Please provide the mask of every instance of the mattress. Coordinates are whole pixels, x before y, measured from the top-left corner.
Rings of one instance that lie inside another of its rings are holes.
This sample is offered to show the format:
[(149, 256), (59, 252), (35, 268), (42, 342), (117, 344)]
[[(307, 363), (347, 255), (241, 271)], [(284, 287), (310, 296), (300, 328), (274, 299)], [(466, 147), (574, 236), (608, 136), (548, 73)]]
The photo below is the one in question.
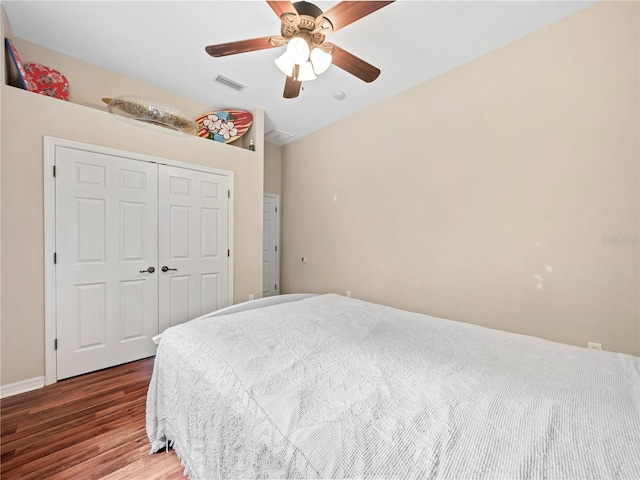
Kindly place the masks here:
[(590, 350), (423, 315), (330, 294), (253, 309), (203, 317), (166, 330), (160, 340), (147, 400), (147, 432), (154, 452), (171, 442), (190, 479), (245, 478), (552, 479), (640, 479), (640, 357)]

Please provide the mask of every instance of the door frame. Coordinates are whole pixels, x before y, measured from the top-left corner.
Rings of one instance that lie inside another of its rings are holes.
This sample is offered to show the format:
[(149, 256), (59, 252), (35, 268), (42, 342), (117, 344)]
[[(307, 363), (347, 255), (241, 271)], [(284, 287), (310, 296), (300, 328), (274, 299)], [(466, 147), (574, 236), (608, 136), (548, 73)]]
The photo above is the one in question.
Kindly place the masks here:
[(280, 242), (280, 194), (263, 193), (263, 201), (265, 197), (270, 197), (275, 199), (276, 210), (275, 214), (276, 220), (276, 243), (277, 247), (276, 256), (276, 271), (275, 273), (277, 281), (277, 287), (275, 295), (279, 295), (281, 289), (280, 274), (280, 253), (281, 249)]
[(44, 237), (44, 300), (45, 340), (44, 346), (45, 360), (45, 385), (57, 383), (57, 371), (55, 342), (57, 326), (56, 311), (56, 268), (54, 262), (56, 230), (56, 186), (53, 170), (55, 163), (56, 148), (61, 147), (120, 157), (146, 162), (166, 165), (220, 175), (228, 177), (230, 194), (229, 203), (229, 236), (228, 240), (230, 245), (229, 268), (227, 304), (232, 306), (233, 302), (234, 244), (234, 172), (210, 167), (204, 166), (108, 147), (49, 136), (44, 135), (43, 140), (43, 155)]

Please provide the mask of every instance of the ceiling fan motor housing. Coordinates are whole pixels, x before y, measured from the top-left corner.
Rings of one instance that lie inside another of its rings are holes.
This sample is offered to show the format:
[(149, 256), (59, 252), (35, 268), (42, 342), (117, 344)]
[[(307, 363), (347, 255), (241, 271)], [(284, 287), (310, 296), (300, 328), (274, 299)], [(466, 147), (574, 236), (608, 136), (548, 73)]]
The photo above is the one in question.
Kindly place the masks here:
[(324, 12), (320, 8), (313, 4), (305, 1), (300, 1), (293, 3), (294, 8), (295, 8), (299, 15), (307, 16), (315, 19)]
[[(292, 3), (298, 14), (297, 16), (290, 13), (286, 13), (282, 15), (282, 21), (281, 34), (287, 42), (301, 33), (308, 33), (307, 41), (310, 46), (317, 46), (322, 44), (325, 39), (325, 35), (316, 29), (316, 19), (324, 13), (320, 8), (313, 4), (305, 1)], [(323, 27), (322, 32), (327, 33), (331, 32), (331, 24), (328, 19), (323, 18)]]

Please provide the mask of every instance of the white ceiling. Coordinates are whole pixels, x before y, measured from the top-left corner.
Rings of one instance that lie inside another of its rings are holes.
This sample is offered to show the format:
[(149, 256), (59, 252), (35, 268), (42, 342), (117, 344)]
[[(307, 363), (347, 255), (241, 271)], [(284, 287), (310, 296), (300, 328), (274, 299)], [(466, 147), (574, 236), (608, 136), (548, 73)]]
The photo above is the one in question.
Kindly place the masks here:
[[(265, 109), (265, 132), (275, 129), (292, 134), (291, 141), (536, 31), (586, 7), (595, 1), (398, 1), (350, 25), (327, 38), (334, 43), (381, 69), (382, 73), (375, 82), (368, 84), (333, 66), (316, 80), (304, 83), (299, 98), (283, 99), (284, 77), (272, 61), (282, 53), (283, 47), (219, 58), (210, 57), (204, 50), (204, 46), (251, 38), (280, 34), (280, 22), (266, 1), (33, 1), (2, 1), (14, 35), (87, 62), (188, 97), (217, 108)], [(219, 73), (247, 86), (241, 93), (212, 81)], [(338, 2), (319, 1), (315, 4), (325, 11)], [(346, 98), (337, 101), (332, 95), (337, 91), (345, 92)]]

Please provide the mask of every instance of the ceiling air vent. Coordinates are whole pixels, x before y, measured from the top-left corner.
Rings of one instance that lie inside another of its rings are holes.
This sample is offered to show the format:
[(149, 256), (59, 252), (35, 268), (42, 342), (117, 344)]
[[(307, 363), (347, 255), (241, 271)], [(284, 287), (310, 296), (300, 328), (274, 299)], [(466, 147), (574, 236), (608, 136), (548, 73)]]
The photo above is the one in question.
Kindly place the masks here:
[(231, 79), (221, 75), (217, 75), (214, 81), (219, 83), (230, 88), (239, 92), (244, 90), (246, 87), (246, 85), (244, 85)]
[(289, 133), (279, 130), (275, 129), (266, 133), (264, 137), (266, 141), (270, 143), (279, 144), (293, 137), (293, 135)]

